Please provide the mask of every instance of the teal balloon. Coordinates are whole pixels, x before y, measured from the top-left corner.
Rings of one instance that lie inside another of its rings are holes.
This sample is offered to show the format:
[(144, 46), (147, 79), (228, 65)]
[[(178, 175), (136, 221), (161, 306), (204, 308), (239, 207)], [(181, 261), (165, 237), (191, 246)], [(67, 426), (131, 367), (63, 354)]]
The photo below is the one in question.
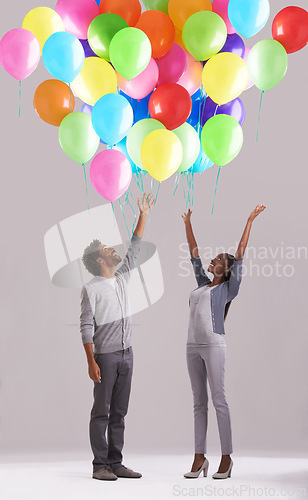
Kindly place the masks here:
[(228, 9), (228, 16), (232, 25), (239, 34), (246, 38), (248, 38), (259, 32), (265, 25), (269, 17), (270, 11), (269, 0), (229, 0)]
[(127, 138), (128, 137), (124, 137), (121, 141), (116, 144), (113, 149), (116, 149), (123, 153), (128, 159), (130, 162), (133, 174), (134, 173), (136, 173), (141, 170), (131, 159), (128, 153), (126, 144)]
[(83, 66), (85, 55), (83, 47), (80, 41), (72, 34), (62, 31), (64, 32), (57, 32), (51, 35), (46, 41), (43, 47), (42, 56), (44, 64), (48, 72), (57, 79), (67, 83), (71, 82), (77, 77)]
[(272, 39), (260, 40), (255, 44), (249, 53), (247, 60), (247, 67), (249, 75), (254, 84), (261, 90), (264, 91), (271, 89), (282, 80), (287, 70), (288, 64), (288, 56), (286, 50), (278, 41)]
[(132, 126), (134, 117), (132, 107), (126, 98), (118, 94), (110, 93), (100, 98), (94, 106), (91, 114), (93, 127), (96, 132), (99, 136), (106, 144), (113, 145), (122, 140), (128, 133)]
[(91, 117), (87, 114), (83, 112), (74, 112), (67, 115), (62, 121), (59, 128), (59, 141), (63, 150), (70, 158), (79, 163), (83, 164), (90, 160), (95, 153), (99, 145), (100, 140), (99, 137), (94, 130), (92, 126)]
[(228, 115), (222, 114), (214, 116), (207, 121), (204, 126), (201, 133), (201, 144), (205, 153), (216, 165), (221, 166), (225, 165), (234, 159), (242, 148), (243, 142), (243, 133), (242, 128), (236, 119)]

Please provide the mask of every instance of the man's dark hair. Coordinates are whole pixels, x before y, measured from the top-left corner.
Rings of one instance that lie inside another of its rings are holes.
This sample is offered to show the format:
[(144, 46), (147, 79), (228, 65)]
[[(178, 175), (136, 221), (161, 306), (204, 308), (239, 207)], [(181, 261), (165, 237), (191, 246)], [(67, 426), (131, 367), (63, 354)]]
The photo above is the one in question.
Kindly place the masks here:
[(88, 271), (93, 275), (96, 276), (100, 275), (100, 266), (97, 260), (100, 256), (99, 252), (98, 247), (101, 243), (101, 241), (97, 239), (94, 239), (85, 249), (82, 258), (83, 263)]

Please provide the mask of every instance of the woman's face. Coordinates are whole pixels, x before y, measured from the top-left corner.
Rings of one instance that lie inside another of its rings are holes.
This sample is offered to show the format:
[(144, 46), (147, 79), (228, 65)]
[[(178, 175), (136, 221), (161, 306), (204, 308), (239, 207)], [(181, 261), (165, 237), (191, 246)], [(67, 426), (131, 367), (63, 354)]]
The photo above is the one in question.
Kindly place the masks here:
[(224, 276), (225, 272), (228, 268), (228, 259), (226, 254), (222, 253), (220, 253), (213, 259), (212, 259), (210, 264), (208, 268), (208, 271), (213, 273), (214, 275), (215, 276), (220, 277)]

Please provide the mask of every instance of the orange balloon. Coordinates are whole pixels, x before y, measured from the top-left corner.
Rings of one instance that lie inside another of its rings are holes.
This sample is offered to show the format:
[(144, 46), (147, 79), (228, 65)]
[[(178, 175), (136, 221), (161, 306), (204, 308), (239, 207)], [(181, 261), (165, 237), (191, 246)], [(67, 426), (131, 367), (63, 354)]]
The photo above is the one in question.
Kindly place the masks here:
[(141, 6), (138, 0), (101, 0), (99, 6), (99, 11), (102, 15), (102, 13), (112, 13), (116, 14), (120, 16), (127, 22), (130, 27), (134, 27), (138, 21), (141, 13)]
[(185, 23), (188, 18), (193, 14), (197, 12), (205, 10), (212, 11), (212, 5), (211, 0), (169, 0), (168, 9), (169, 15), (173, 22), (176, 27), (182, 31)]
[(188, 51), (187, 50), (183, 42), (182, 35), (182, 31), (180, 31), (176, 26), (175, 28), (175, 40), (173, 41), (179, 45), (186, 51)]
[(60, 80), (51, 79), (43, 82), (36, 89), (33, 100), (34, 108), (41, 119), (50, 124), (55, 126), (59, 126), (64, 118), (66, 116), (74, 109), (75, 103), (74, 95), (70, 90), (68, 85)]
[(168, 15), (158, 10), (149, 10), (142, 13), (136, 25), (136, 27), (144, 32), (148, 37), (151, 43), (152, 49), (152, 57), (156, 59), (161, 57), (167, 53), (171, 48), (174, 42), (175, 36), (175, 29), (173, 23)]

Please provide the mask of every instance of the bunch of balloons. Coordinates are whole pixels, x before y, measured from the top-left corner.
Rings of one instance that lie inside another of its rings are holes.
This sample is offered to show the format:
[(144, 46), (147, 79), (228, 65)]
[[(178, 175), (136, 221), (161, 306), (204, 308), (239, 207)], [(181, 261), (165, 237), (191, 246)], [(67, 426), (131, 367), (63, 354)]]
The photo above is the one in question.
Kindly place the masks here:
[[(276, 15), (272, 27), (272, 39), (261, 40), (250, 49), (243, 40), (252, 37), (264, 27), (269, 17), (270, 9), (269, 0), (143, 0), (147, 10), (143, 11), (139, 0), (58, 0), (54, 10), (48, 7), (36, 7), (26, 15), (20, 28), (9, 31), (0, 41), (0, 61), (5, 70), (20, 82), (34, 71), (42, 57), (46, 69), (54, 77), (41, 83), (34, 93), (34, 107), (41, 119), (59, 128), (59, 142), (64, 152), (75, 161), (84, 164), (93, 158), (90, 168), (90, 178), (95, 189), (105, 198), (111, 201), (118, 199), (128, 188), (133, 174), (139, 176), (146, 172), (160, 182), (177, 172), (189, 176), (207, 169), (214, 164), (221, 168), (237, 156), (243, 144), (242, 126), (245, 116), (244, 105), (239, 97), (241, 93), (255, 85), (263, 92), (277, 85), (287, 72), (288, 54), (300, 50), (308, 44), (308, 12), (302, 8), (290, 6), (283, 9)], [(74, 111), (76, 98), (82, 101), (81, 111)], [(108, 145), (106, 149), (96, 154), (100, 142)]]

